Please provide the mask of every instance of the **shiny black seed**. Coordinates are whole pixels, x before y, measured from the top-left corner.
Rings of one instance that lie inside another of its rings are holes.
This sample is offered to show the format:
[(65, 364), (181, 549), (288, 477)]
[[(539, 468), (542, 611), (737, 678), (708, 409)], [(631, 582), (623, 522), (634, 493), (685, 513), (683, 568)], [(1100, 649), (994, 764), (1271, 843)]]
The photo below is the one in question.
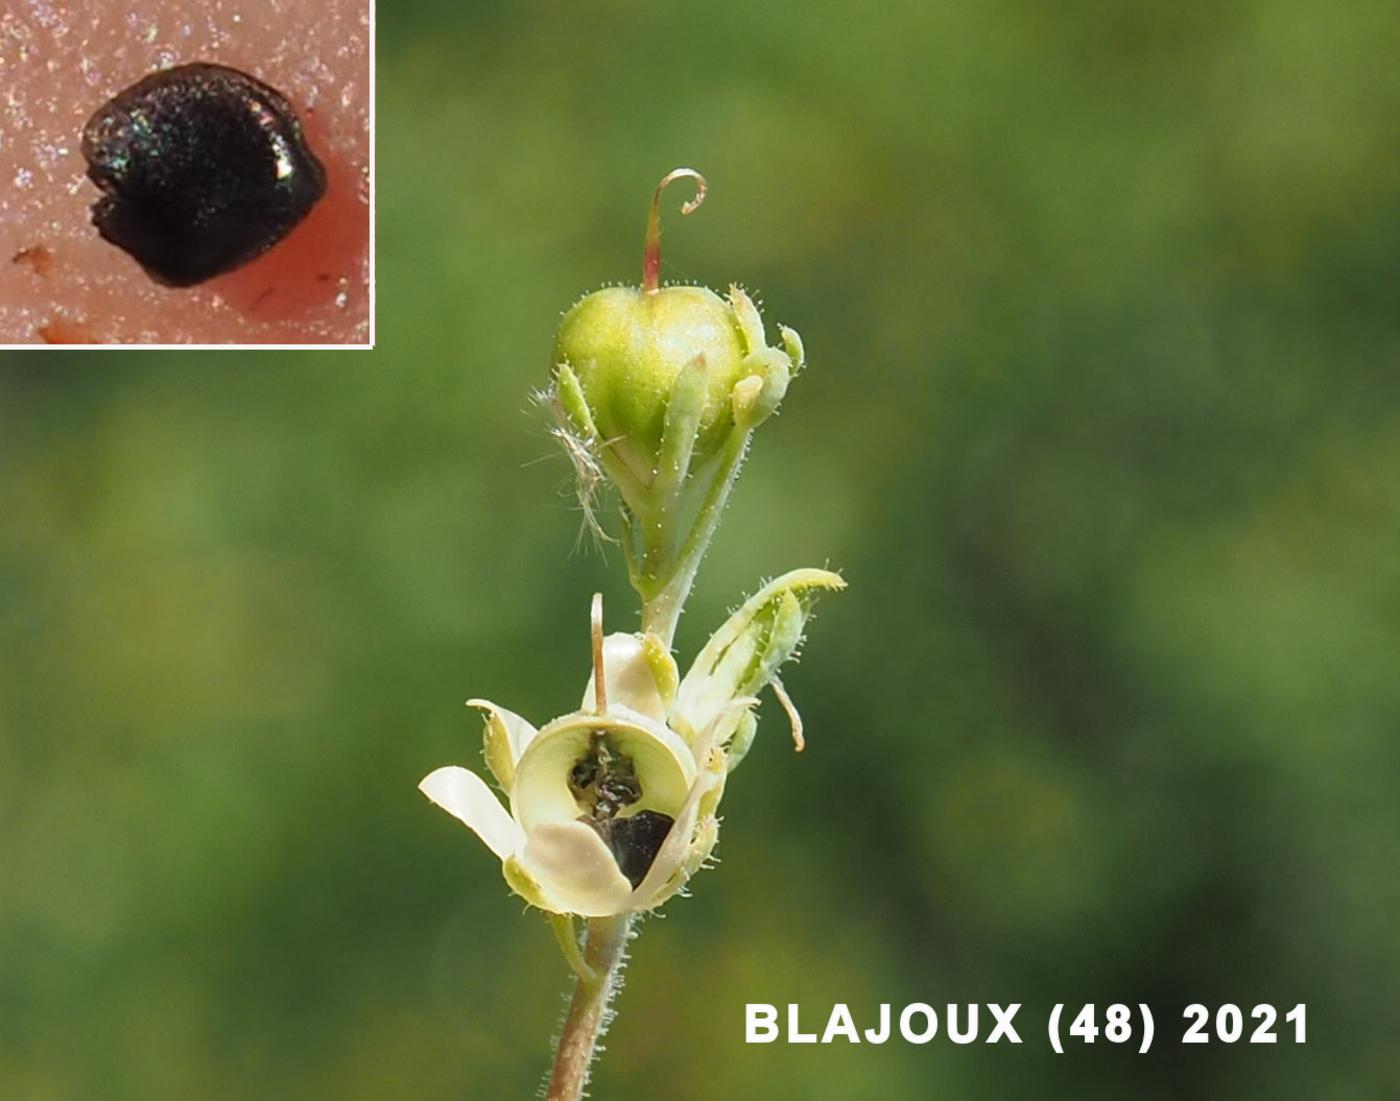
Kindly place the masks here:
[(581, 819), (594, 828), (611, 849), (621, 871), (635, 889), (639, 885), (651, 867), (674, 822), (673, 818), (660, 812), (645, 810), (629, 817), (593, 821)]
[(93, 222), (102, 237), (126, 251), (159, 283), (187, 287), (243, 265), (277, 243), (299, 223), (325, 192), (325, 170), (306, 144), (294, 109), (278, 91), (239, 71), (217, 64), (193, 63), (154, 73), (123, 91), (97, 110), (84, 127), (81, 144), (91, 180), (105, 193), (92, 208)]

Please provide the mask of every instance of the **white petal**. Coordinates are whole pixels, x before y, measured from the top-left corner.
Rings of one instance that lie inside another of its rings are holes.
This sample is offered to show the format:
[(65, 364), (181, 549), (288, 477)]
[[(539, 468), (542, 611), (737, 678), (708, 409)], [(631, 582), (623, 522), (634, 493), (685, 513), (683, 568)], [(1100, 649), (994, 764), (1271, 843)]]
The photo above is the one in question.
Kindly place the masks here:
[[(603, 659), (606, 694), (609, 706), (620, 704), (657, 721), (664, 719), (671, 701), (664, 699), (642, 638), (634, 634), (619, 632), (607, 636), (603, 642)], [(596, 691), (591, 676), (582, 698), (581, 711), (596, 710)]]
[(524, 833), (484, 781), (470, 770), (456, 766), (446, 766), (431, 772), (418, 787), (430, 800), (471, 828), (492, 851), (502, 860), (518, 851), (525, 841)]
[(611, 916), (626, 909), (631, 890), (630, 884), (620, 871), (611, 852), (595, 831), (582, 822), (545, 823), (532, 831), (520, 859), (521, 864), (562, 912), (570, 912), (589, 917)]

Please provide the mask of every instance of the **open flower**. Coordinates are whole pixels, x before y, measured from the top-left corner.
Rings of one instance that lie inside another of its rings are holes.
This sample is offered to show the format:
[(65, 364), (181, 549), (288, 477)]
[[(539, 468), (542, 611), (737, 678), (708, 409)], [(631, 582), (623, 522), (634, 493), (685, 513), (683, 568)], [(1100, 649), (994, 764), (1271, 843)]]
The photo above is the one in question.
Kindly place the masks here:
[[(776, 680), (777, 669), (796, 652), (815, 594), (845, 587), (839, 576), (822, 570), (797, 570), (771, 582), (746, 603), (712, 637), (683, 681), (667, 649), (655, 636), (620, 633), (602, 637), (601, 599), (595, 596), (593, 618), (593, 673), (580, 708), (538, 729), (517, 714), (482, 699), (468, 702), (485, 712), (484, 753), (489, 770), (509, 797), (509, 810), (479, 775), (457, 765), (438, 768), (419, 784), (426, 796), (472, 829), (501, 861), (507, 883), (530, 903), (552, 913), (598, 917), (654, 908), (675, 894), (706, 861), (717, 839), (716, 812), (726, 777), (753, 740), (757, 691)], [(800, 725), (780, 685), (775, 685), (793, 720), (800, 747)]]

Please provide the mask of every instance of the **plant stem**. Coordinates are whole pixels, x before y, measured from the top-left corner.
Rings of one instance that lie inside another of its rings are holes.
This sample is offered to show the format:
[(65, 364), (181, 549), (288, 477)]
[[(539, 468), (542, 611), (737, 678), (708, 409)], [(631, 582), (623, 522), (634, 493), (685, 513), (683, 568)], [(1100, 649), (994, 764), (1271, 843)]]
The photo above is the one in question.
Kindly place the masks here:
[(547, 1101), (578, 1101), (583, 1095), (598, 1042), (610, 1015), (610, 1003), (617, 987), (634, 916), (630, 913), (611, 917), (588, 920), (584, 958), (596, 977), (591, 981), (577, 978), (569, 1010), (562, 1028), (547, 1094)]
[(662, 591), (655, 600), (648, 602), (643, 611), (641, 625), (642, 631), (656, 636), (669, 642), (678, 624), (681, 607), (689, 587), (689, 581), (685, 580), (682, 587), (672, 584)]

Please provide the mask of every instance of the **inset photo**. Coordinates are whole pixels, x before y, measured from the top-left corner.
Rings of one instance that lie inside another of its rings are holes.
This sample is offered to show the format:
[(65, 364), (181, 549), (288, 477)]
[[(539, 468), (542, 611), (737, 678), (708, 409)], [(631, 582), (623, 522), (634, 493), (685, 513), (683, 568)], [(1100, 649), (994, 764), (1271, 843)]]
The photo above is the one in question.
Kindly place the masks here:
[(0, 15), (0, 346), (373, 346), (373, 218), (374, 13), (370, 0), (158, 0), (13, 0)]

